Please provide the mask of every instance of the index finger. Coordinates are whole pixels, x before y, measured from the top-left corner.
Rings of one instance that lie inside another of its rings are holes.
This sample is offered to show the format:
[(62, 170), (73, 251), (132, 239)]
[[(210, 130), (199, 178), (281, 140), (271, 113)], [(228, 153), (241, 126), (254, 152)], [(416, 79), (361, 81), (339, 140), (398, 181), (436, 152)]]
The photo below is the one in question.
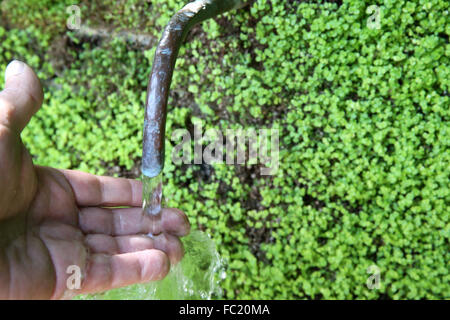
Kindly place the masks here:
[(60, 170), (63, 174), (71, 186), (75, 196), (78, 206), (83, 207), (96, 207), (100, 206), (107, 207), (115, 207), (122, 206), (137, 207), (142, 206), (142, 182), (136, 180), (121, 178), (117, 178), (102, 176), (98, 176), (80, 171), (68, 170)]

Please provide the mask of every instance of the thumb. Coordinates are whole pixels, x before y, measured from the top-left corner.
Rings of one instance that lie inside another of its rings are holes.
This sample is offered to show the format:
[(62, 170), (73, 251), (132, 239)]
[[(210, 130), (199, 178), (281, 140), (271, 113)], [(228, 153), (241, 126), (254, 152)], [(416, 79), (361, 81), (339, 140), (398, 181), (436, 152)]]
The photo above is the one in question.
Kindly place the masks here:
[(28, 123), (31, 118), (38, 110), (42, 104), (43, 100), (43, 93), (41, 85), (36, 75), (30, 67), (23, 62), (14, 59), (7, 67), (5, 73), (5, 86), (4, 90), (0, 92), (0, 125), (3, 125), (20, 133)]

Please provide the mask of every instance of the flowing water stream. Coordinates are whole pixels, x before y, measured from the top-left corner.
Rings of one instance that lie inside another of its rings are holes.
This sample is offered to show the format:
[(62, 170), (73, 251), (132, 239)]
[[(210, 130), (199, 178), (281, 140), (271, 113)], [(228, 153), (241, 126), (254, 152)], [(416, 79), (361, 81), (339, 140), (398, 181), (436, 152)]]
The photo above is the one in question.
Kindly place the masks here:
[[(161, 281), (142, 284), (112, 290), (104, 293), (93, 295), (85, 295), (78, 298), (83, 299), (114, 299), (165, 300), (178, 299), (182, 300), (189, 299), (205, 299), (220, 298), (222, 294), (220, 283), (225, 277), (224, 264), (216, 248), (214, 241), (205, 233), (194, 229), (189, 235), (181, 239), (185, 249), (185, 255), (181, 262), (171, 268), (169, 275)], [(160, 213), (162, 205), (162, 172), (159, 176), (152, 178), (143, 176), (143, 194), (144, 198), (143, 209), (143, 214), (150, 215), (154, 224), (160, 219)]]

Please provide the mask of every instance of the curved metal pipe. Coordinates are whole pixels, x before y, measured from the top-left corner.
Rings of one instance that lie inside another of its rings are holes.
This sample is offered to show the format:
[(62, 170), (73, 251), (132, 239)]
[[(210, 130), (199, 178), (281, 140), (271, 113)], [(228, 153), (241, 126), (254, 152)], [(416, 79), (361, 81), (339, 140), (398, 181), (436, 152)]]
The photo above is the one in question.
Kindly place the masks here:
[(249, 0), (198, 0), (188, 4), (174, 15), (165, 29), (155, 54), (152, 70), (147, 90), (146, 110), (145, 114), (143, 147), (142, 172), (145, 176), (151, 177), (155, 177), (162, 171), (164, 166), (165, 143), (165, 131), (168, 96), (174, 68), (179, 50), (187, 34), (194, 25), (208, 19), (234, 9), (240, 8), (248, 4)]

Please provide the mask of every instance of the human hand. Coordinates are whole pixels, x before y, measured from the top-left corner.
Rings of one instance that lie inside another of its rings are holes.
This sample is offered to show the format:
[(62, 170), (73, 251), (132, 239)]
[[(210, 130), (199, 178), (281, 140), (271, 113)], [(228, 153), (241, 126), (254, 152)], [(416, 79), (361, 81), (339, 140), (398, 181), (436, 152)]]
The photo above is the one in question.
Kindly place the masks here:
[[(178, 237), (188, 234), (190, 227), (187, 217), (178, 209), (164, 209), (159, 223), (155, 225), (142, 212), (142, 183), (134, 180), (97, 176), (77, 171), (63, 170), (33, 165), (31, 157), (21, 141), (20, 134), (31, 118), (39, 109), (43, 100), (42, 88), (36, 75), (26, 64), (15, 60), (8, 67), (5, 74), (5, 89), (0, 92), (0, 299), (54, 299), (69, 298), (78, 294), (100, 292), (119, 287), (162, 279), (169, 271), (170, 263), (177, 263), (183, 257), (183, 247)], [(67, 283), (69, 266), (78, 266), (83, 276), (79, 290), (68, 290)], [(146, 235), (150, 233), (158, 234), (152, 238)], [(113, 209), (120, 206), (129, 208)]]

